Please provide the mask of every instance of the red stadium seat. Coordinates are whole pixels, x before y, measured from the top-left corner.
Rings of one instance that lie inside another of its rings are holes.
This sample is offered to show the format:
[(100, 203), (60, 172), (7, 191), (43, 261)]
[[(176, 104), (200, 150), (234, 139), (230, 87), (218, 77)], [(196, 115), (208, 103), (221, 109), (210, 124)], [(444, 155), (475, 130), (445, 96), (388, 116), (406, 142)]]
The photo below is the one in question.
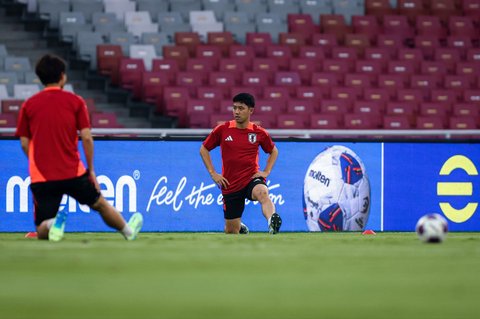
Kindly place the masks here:
[(430, 59), (434, 56), (435, 50), (437, 50), (440, 46), (440, 38), (429, 35), (425, 35), (421, 34), (423, 35), (418, 35), (414, 37), (414, 47), (419, 49), (422, 51), (423, 55), (426, 59)]
[(174, 42), (176, 46), (183, 46), (187, 48), (190, 57), (194, 57), (196, 48), (201, 42), (199, 34), (195, 32), (175, 32), (174, 37)]
[(120, 87), (132, 91), (132, 97), (137, 100), (140, 100), (142, 97), (142, 79), (145, 68), (143, 60), (139, 59), (123, 58), (120, 62)]
[(310, 126), (310, 119), (309, 115), (303, 114), (279, 114), (277, 117), (277, 128), (282, 129), (308, 129)]
[(152, 62), (152, 72), (161, 72), (166, 79), (168, 79), (169, 84), (174, 84), (176, 80), (176, 75), (179, 70), (179, 67), (176, 59), (153, 59)]
[(251, 70), (247, 67), (247, 63), (251, 66), (251, 60), (248, 62), (244, 59), (230, 58), (224, 58), (219, 61), (219, 71), (222, 72), (228, 72), (233, 74), (236, 82), (240, 84), (241, 78), (241, 76), (242, 72)]
[(15, 128), (17, 124), (17, 114), (13, 113), (0, 113), (0, 127), (3, 128)]
[(252, 122), (265, 128), (270, 129), (275, 128), (277, 124), (276, 121), (276, 117), (269, 115), (263, 115), (256, 113), (258, 114), (253, 113), (255, 114), (252, 114), (251, 119)]
[(357, 34), (363, 34), (368, 36), (371, 43), (375, 39), (379, 29), (381, 28), (375, 16), (369, 15), (353, 15), (352, 18), (352, 22), (353, 32)]
[(273, 86), (263, 87), (263, 97), (266, 99), (279, 99), (285, 101), (289, 99), (291, 94), (290, 93), (290, 89), (285, 87)]
[(115, 113), (111, 113), (103, 112), (101, 113), (92, 113), (91, 116), (91, 123), (92, 127), (97, 128), (120, 128), (124, 127), (122, 125), (118, 123), (117, 118)]
[(182, 72), (184, 71), (180, 71), (177, 75), (177, 80), (176, 85), (180, 87), (183, 87), (188, 88), (191, 97), (195, 96), (196, 90), (196, 88), (202, 86), (206, 83), (206, 79), (207, 73), (203, 72), (188, 71)]
[(204, 58), (189, 58), (186, 63), (186, 71), (189, 72), (201, 72), (205, 73), (205, 74), (209, 72), (216, 71), (217, 67), (215, 64), (217, 63), (218, 65), (218, 61), (213, 61), (212, 59)]
[(194, 99), (196, 100), (187, 100), (187, 104), (186, 108), (188, 121), (188, 127), (193, 128), (206, 128), (210, 127), (210, 115), (215, 112), (215, 101), (211, 100), (200, 100)]
[(405, 46), (404, 41), (405, 40), (401, 35), (391, 34), (379, 34), (377, 37), (377, 47), (387, 49), (390, 54), (391, 57), (394, 58), (396, 57), (397, 51), (400, 48)]
[(411, 129), (410, 119), (409, 116), (403, 115), (385, 115), (383, 119), (383, 128), (392, 130), (397, 129)]
[(317, 72), (321, 69), (321, 65), (319, 61), (315, 59), (307, 58), (291, 58), (290, 63), (289, 70), (296, 72), (299, 74), (301, 81), (303, 85), (309, 85), (311, 78), (313, 72)]
[(463, 94), (463, 100), (467, 103), (476, 104), (474, 105), (480, 106), (480, 89), (476, 89), (474, 90), (465, 90)]
[(388, 0), (365, 0), (365, 9), (366, 15), (372, 15), (377, 17), (381, 17), (386, 15), (391, 14), (395, 11), (390, 7), (390, 1)]
[(110, 77), (112, 85), (117, 86), (119, 85), (119, 76), (120, 62), (123, 57), (122, 49), (120, 45), (102, 44), (104, 45), (97, 45), (96, 51), (97, 57), (97, 69), (99, 74)]
[(169, 85), (168, 78), (164, 76), (164, 73), (160, 72), (147, 72), (149, 71), (143, 73), (142, 82), (142, 100), (147, 103), (157, 104), (158, 102), (159, 104), (157, 108), (159, 111), (161, 108), (162, 95), (163, 91), (163, 87), (164, 87)]
[(256, 95), (261, 95), (262, 93), (263, 87), (270, 85), (268, 73), (266, 72), (258, 71), (254, 72), (252, 71), (250, 72), (244, 72), (242, 76), (242, 85), (246, 87), (256, 88), (255, 89)]
[(214, 67), (214, 69), (218, 69), (219, 60), (222, 58), (222, 52), (220, 47), (215, 45), (197, 45), (195, 51), (195, 55), (197, 58), (201, 58), (211, 60), (211, 62)]
[(281, 45), (268, 45), (266, 48), (266, 57), (272, 59), (276, 61), (279, 68), (279, 70), (288, 70), (289, 65), (292, 54), (291, 48), (289, 46)]
[(450, 112), (450, 108), (448, 104), (441, 103), (435, 102), (425, 102), (420, 104), (419, 109), (419, 114), (422, 116), (438, 116), (446, 119), (446, 117)]
[(255, 56), (260, 57), (264, 57), (266, 53), (266, 50), (267, 46), (272, 45), (273, 41), (272, 40), (271, 34), (266, 32), (257, 32), (255, 33), (247, 32), (246, 37), (246, 44), (252, 48), (253, 48), (254, 52), (255, 52)]
[(466, 16), (450, 16), (448, 19), (448, 24), (449, 34), (455, 36), (467, 36), (471, 38), (478, 37), (478, 30), (475, 28), (473, 18)]
[(3, 99), (5, 100), (1, 100), (1, 110), (0, 114), (3, 114), (10, 113), (18, 115), (19, 112), (24, 101), (25, 100), (11, 99)]
[(229, 114), (211, 114), (210, 117), (210, 127), (216, 127), (216, 126), (224, 124), (224, 123), (229, 121), (232, 120), (232, 116), (231, 113)]
[(371, 87), (373, 84), (370, 76), (365, 74), (349, 73), (348, 72), (345, 76), (344, 80), (344, 84), (347, 88), (348, 87), (363, 89), (369, 87)]
[(404, 39), (413, 38), (414, 34), (414, 30), (410, 25), (408, 21), (407, 16), (401, 15), (384, 15), (383, 18), (383, 32), (388, 35), (391, 34), (398, 36), (400, 36)]
[(436, 37), (442, 39), (446, 38), (447, 34), (447, 31), (441, 22), (440, 18), (438, 16), (422, 15), (416, 17), (415, 23), (416, 29), (418, 35), (427, 36), (431, 36)]
[(417, 116), (416, 123), (416, 128), (419, 129), (444, 129), (445, 127), (445, 118), (440, 116)]
[(354, 48), (356, 51), (358, 56), (360, 56), (364, 54), (365, 49), (371, 46), (372, 40), (371, 40), (369, 35), (363, 34), (355, 34), (349, 33), (345, 35), (344, 42), (345, 47), (350, 48)]
[(350, 64), (352, 64), (350, 62), (346, 60), (334, 59), (326, 59), (323, 61), (322, 68), (323, 72), (331, 73), (335, 73), (343, 75), (344, 74), (352, 71)]
[(320, 47), (310, 46), (300, 46), (298, 54), (298, 58), (303, 59), (312, 59), (316, 61), (317, 62), (319, 62), (325, 59), (325, 53), (324, 49)]
[(312, 46), (322, 48), (326, 55), (329, 56), (333, 47), (335, 47), (339, 45), (338, 41), (335, 35), (333, 34), (315, 33), (312, 37)]
[(313, 114), (317, 111), (319, 111), (317, 108), (317, 104), (315, 101), (311, 100), (307, 100), (303, 99), (304, 100), (296, 99), (291, 99), (287, 101), (287, 113), (292, 114), (304, 114), (309, 115)]
[(472, 103), (455, 103), (453, 106), (452, 111), (452, 115), (458, 117), (467, 117), (475, 119), (478, 119), (478, 117), (480, 113), (478, 106)]
[(219, 100), (220, 101), (225, 98), (224, 94), (224, 90), (222, 88), (216, 87), (206, 86), (208, 87), (198, 87), (197, 90), (196, 95), (198, 99), (208, 100), (212, 100), (215, 101), (215, 105), (217, 105)]
[(435, 61), (440, 62), (445, 65), (446, 68), (448, 72), (454, 72), (456, 63), (461, 60), (460, 59), (460, 53), (457, 49), (453, 48), (438, 48), (435, 50), (434, 59)]
[[(301, 99), (306, 99), (313, 100), (317, 102), (321, 100), (324, 97), (325, 89), (321, 87), (307, 86), (300, 86), (296, 88), (296, 95), (295, 93), (296, 98)], [(329, 90), (327, 90), (328, 94)]]
[(377, 128), (377, 124), (372, 121), (370, 116), (366, 114), (360, 113), (348, 113), (344, 115), (344, 125), (345, 129), (373, 129)]
[(355, 101), (353, 107), (353, 113), (360, 114), (364, 114), (370, 117), (371, 123), (377, 128), (381, 127), (383, 118), (383, 111), (381, 103), (373, 101)]
[(223, 91), (224, 97), (230, 97), (228, 96), (230, 93), (230, 89), (236, 85), (236, 77), (234, 72), (223, 71), (221, 72), (210, 72), (208, 82), (209, 86), (221, 88)]
[(348, 112), (351, 103), (349, 101), (345, 100), (329, 100), (325, 99), (320, 102), (320, 109), (321, 113), (326, 114), (338, 114), (342, 115)]
[(372, 101), (376, 102), (380, 104), (382, 109), (385, 109), (386, 103), (390, 101), (391, 99), (389, 91), (387, 89), (377, 88), (366, 88), (364, 91), (364, 100), (367, 101)]
[(340, 14), (320, 14), (320, 32), (326, 34), (331, 34), (335, 35), (338, 41), (341, 41), (346, 33), (349, 33), (351, 30), (347, 24), (345, 20), (345, 16)]
[(275, 99), (268, 99), (270, 100), (262, 99), (257, 99), (255, 103), (255, 113), (257, 114), (270, 115), (274, 116), (281, 113), (285, 112), (286, 108), (286, 102), (285, 100)]
[(472, 130), (477, 129), (478, 126), (475, 119), (471, 117), (463, 117), (465, 116), (460, 117), (454, 116), (449, 118), (449, 124), (448, 128), (453, 129), (467, 129)]
[(364, 54), (364, 60), (371, 61), (378, 61), (379, 64), (381, 68), (386, 69), (387, 64), (391, 59), (390, 53), (388, 49), (384, 48), (369, 47), (371, 48), (366, 48)]
[(385, 89), (389, 92), (389, 96), (392, 98), (396, 98), (398, 90), (401, 89), (405, 88), (407, 85), (407, 77), (403, 76), (404, 75), (392, 74), (381, 74), (378, 78), (378, 87), (381, 88)]
[(252, 59), (256, 56), (255, 53), (253, 46), (235, 45), (231, 45), (229, 51), (229, 56), (230, 58), (240, 60), (245, 66), (247, 70), (251, 69), (251, 67)]
[(313, 114), (310, 119), (310, 128), (313, 129), (337, 129), (341, 128), (343, 123), (342, 122), (343, 117), (341, 115), (337, 114)]
[(307, 35), (303, 33), (283, 33), (283, 32), (279, 34), (279, 44), (283, 46), (287, 46), (290, 47), (293, 56), (297, 56), (299, 51), (300, 46), (305, 46), (307, 43)]
[(335, 47), (333, 48), (332, 49), (331, 56), (332, 60), (339, 60), (346, 61), (348, 64), (348, 69), (352, 71), (354, 64), (358, 57), (357, 56), (358, 54), (356, 49), (355, 48), (345, 47)]
[(269, 58), (254, 58), (252, 64), (252, 71), (256, 72), (257, 71), (266, 72), (268, 75), (269, 82), (273, 83), (274, 77), (275, 72), (277, 72), (279, 68), (278, 69), (278, 64), (276, 60)]
[(235, 43), (232, 33), (228, 32), (208, 32), (207, 35), (207, 44), (212, 45), (219, 46), (223, 56), (223, 57), (227, 57), (229, 52), (229, 47)]
[(398, 10), (398, 14), (409, 17), (410, 22), (416, 21), (415, 20), (415, 18), (423, 14), (427, 13), (427, 8), (424, 7), (424, 3), (423, 0), (398, 0), (397, 6)]
[(322, 95), (325, 96), (329, 96), (330, 90), (331, 88), (340, 84), (340, 80), (343, 76), (341, 74), (331, 73), (317, 72), (312, 73), (311, 86), (320, 89), (322, 89)]
[[(430, 75), (434, 76), (438, 79), (436, 80), (443, 78), (444, 75), (447, 74), (447, 68), (444, 63), (443, 63), (439, 61), (427, 61), (423, 60), (425, 61), (421, 61), (420, 68), (420, 74), (425, 75)], [(439, 82), (441, 82), (440, 79)]]
[(299, 33), (304, 34), (309, 36), (318, 31), (317, 27), (314, 23), (311, 15), (307, 13), (302, 14), (288, 14), (287, 19), (288, 28), (289, 32)]
[(189, 57), (189, 52), (186, 46), (164, 46), (162, 50), (163, 52), (163, 58), (168, 59), (172, 59), (176, 61), (178, 66), (179, 70), (185, 70), (186, 62)]
[(300, 76), (297, 72), (289, 71), (287, 72), (276, 72), (274, 76), (274, 85), (281, 87), (285, 87), (290, 89), (290, 95), (292, 95), (293, 96), (295, 92), (295, 88), (301, 85), (301, 81)]

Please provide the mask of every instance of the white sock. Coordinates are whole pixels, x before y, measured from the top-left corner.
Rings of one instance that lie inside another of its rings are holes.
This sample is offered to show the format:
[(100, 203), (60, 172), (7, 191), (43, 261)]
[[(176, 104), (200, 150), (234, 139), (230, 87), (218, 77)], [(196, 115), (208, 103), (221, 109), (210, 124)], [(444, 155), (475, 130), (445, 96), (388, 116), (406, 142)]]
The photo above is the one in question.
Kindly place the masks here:
[(128, 237), (132, 236), (133, 232), (131, 228), (128, 224), (127, 222), (124, 227), (121, 231), (121, 232), (125, 238), (130, 238)]
[(46, 220), (45, 221), (47, 229), (50, 229), (52, 226), (55, 220), (55, 218), (50, 219)]

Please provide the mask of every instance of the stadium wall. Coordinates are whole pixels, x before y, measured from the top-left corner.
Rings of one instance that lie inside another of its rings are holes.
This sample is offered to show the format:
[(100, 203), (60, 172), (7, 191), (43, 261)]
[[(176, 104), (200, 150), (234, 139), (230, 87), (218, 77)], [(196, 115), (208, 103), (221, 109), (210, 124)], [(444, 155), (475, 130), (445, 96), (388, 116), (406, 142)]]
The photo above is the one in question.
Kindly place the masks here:
[[(304, 213), (303, 185), (308, 168), (315, 157), (326, 148), (335, 145), (342, 145), (353, 151), (362, 161), (370, 183), (370, 215), (365, 228), (380, 231), (413, 231), (418, 218), (427, 213), (438, 212), (448, 217), (450, 231), (480, 231), (478, 204), (480, 185), (478, 170), (480, 166), (480, 149), (478, 144), (456, 142), (357, 142), (279, 141), (278, 140), (279, 158), (268, 181), (271, 197), (283, 219), (282, 231), (308, 231)], [(145, 214), (145, 231), (158, 232), (223, 231), (223, 216), (220, 191), (214, 184), (205, 169), (199, 155), (200, 140), (96, 140), (95, 159), (96, 171), (104, 196), (127, 217), (136, 210)], [(18, 140), (6, 139), (0, 141), (0, 232), (24, 232), (33, 230), (33, 208), (26, 159), (21, 150)], [(91, 213), (87, 207), (79, 206), (74, 200), (64, 197), (61, 208), (70, 212), (66, 231), (110, 231), (101, 221), (97, 213)], [(252, 231), (266, 231), (266, 223), (257, 204), (247, 202), (244, 219)], [(221, 166), (220, 153), (218, 148), (211, 153), (217, 171)], [(261, 151), (260, 166), (264, 165), (266, 157)]]

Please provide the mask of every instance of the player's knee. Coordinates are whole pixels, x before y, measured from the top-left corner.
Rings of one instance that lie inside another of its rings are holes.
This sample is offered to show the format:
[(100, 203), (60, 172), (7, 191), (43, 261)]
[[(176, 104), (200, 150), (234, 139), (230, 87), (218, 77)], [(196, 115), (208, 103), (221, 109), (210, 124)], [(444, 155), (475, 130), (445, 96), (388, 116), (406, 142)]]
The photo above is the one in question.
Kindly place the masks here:
[(258, 201), (262, 203), (269, 200), (269, 197), (268, 190), (265, 186), (265, 188), (261, 188), (259, 189), (255, 192), (255, 196)]

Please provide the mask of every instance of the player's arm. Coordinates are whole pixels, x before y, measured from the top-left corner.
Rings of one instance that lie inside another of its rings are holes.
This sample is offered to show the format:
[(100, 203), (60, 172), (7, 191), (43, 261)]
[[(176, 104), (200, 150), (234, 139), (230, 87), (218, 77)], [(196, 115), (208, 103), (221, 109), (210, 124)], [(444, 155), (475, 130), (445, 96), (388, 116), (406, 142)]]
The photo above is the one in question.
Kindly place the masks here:
[(210, 153), (204, 145), (202, 143), (200, 150), (200, 154), (203, 162), (205, 166), (211, 177), (218, 186), (225, 188), (227, 188), (229, 184), (228, 180), (221, 175), (216, 172), (211, 159)]
[(255, 174), (254, 174), (252, 178), (260, 177), (267, 178), (270, 174), (277, 159), (278, 155), (278, 150), (276, 146), (274, 146), (267, 159), (265, 168), (263, 171), (259, 171)]
[(92, 178), (98, 190), (99, 186), (97, 181), (96, 178), (93, 161), (94, 147), (93, 139), (90, 128), (82, 128), (84, 129), (80, 130), (80, 135), (82, 140), (82, 144), (85, 156), (87, 167)]
[(26, 137), (22, 136), (20, 138), (21, 147), (23, 151), (27, 157), (28, 159), (29, 149), (29, 145), (30, 139)]

